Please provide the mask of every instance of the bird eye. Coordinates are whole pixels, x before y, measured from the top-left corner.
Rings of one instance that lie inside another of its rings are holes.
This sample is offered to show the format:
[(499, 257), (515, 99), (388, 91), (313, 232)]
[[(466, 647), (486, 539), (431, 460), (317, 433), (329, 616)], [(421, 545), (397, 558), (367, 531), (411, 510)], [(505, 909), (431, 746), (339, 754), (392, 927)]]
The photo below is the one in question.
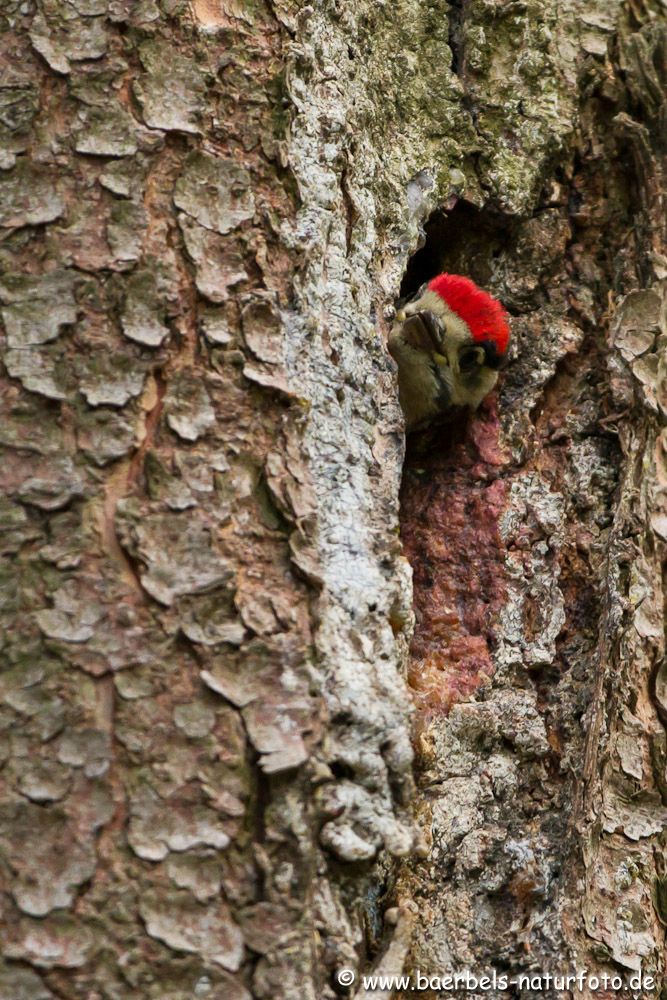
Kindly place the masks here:
[(483, 363), (484, 355), (483, 350), (478, 347), (464, 350), (459, 357), (459, 368), (461, 372), (471, 372), (477, 367)]

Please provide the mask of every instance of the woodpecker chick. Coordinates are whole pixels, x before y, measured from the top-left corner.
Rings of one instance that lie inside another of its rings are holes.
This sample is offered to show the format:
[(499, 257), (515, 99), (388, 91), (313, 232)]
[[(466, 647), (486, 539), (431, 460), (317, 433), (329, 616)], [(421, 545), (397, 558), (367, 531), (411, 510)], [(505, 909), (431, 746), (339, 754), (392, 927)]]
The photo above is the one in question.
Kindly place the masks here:
[(407, 432), (427, 425), (456, 407), (476, 408), (496, 384), (499, 369), (506, 360), (509, 337), (508, 317), (500, 303), (469, 279), (459, 275), (441, 274), (422, 287), (411, 302), (398, 311), (389, 339), (388, 347), (398, 366), (399, 398), (405, 415)]

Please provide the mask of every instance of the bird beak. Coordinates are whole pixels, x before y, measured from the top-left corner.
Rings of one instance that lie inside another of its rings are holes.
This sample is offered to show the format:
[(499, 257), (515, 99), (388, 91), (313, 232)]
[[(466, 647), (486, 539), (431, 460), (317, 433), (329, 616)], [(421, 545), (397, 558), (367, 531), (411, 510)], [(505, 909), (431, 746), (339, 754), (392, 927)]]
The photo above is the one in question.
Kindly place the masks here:
[(444, 330), (440, 321), (434, 313), (428, 310), (424, 310), (405, 317), (402, 331), (405, 342), (415, 348), (429, 353), (440, 352), (442, 348)]

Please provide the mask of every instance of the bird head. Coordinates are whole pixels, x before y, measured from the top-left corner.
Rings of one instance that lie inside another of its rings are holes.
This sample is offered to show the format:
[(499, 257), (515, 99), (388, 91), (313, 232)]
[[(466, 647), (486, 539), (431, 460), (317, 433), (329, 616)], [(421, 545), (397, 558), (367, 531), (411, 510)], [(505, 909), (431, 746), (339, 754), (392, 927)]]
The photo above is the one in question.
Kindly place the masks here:
[(406, 427), (408, 431), (428, 424), (455, 407), (476, 408), (496, 383), (499, 369), (506, 360), (510, 334), (507, 315), (501, 304), (467, 277), (441, 273), (421, 288), (414, 299), (397, 312), (396, 320), (389, 339), (389, 350), (398, 364), (399, 396), (406, 418)]

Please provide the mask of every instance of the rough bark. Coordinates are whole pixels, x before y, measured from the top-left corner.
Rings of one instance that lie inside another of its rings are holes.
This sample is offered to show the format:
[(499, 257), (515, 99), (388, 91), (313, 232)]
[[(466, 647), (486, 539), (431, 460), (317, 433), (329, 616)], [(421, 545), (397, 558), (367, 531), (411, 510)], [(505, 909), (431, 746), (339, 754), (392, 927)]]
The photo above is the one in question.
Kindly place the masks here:
[[(662, 566), (666, 519), (664, 234), (665, 15), (657, 0), (550, 2), (318, 0), (310, 7), (283, 0), (6, 0), (1, 7), (0, 311), (2, 318), (2, 725), (6, 735), (0, 827), (3, 945), (0, 1000), (223, 997), (326, 998), (343, 992), (336, 969), (411, 971), (621, 969), (663, 973), (667, 801)], [(443, 267), (469, 274), (500, 296), (513, 315), (514, 354), (499, 393), (470, 420), (408, 444), (406, 463), (394, 372), (383, 343), (396, 296)]]

